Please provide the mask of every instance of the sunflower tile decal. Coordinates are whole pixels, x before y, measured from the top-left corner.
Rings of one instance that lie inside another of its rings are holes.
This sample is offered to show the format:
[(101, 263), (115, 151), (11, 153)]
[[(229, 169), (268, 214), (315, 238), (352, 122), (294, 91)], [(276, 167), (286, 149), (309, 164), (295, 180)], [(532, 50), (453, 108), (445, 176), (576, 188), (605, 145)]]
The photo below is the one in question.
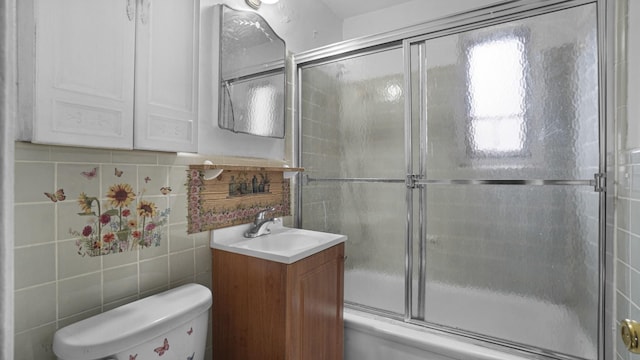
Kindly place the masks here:
[[(135, 194), (132, 186), (127, 183), (115, 183), (107, 187), (105, 199), (101, 201), (98, 197), (81, 192), (77, 199), (77, 203), (80, 211), (77, 215), (86, 218), (86, 225), (81, 229), (70, 229), (70, 233), (79, 239), (76, 242), (78, 254), (84, 256), (98, 256), (135, 250), (148, 247), (160, 245), (165, 224), (167, 224), (170, 208), (160, 210), (155, 202), (144, 198), (145, 189)], [(117, 170), (114, 175), (118, 176)]]

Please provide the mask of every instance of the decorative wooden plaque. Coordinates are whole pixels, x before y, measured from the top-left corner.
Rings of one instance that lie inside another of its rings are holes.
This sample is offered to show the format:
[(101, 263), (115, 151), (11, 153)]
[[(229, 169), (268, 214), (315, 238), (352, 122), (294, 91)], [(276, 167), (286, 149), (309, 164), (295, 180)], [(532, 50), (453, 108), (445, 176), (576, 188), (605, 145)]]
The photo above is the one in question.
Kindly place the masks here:
[[(257, 213), (262, 210), (269, 208), (276, 209), (268, 214), (273, 217), (290, 215), (290, 183), (288, 179), (284, 179), (284, 172), (297, 171), (303, 171), (299, 168), (257, 167), (222, 165), (191, 165), (188, 171), (187, 181), (188, 191), (188, 233), (194, 233), (253, 222)], [(222, 173), (214, 179), (209, 180), (205, 179), (206, 170), (223, 169)]]

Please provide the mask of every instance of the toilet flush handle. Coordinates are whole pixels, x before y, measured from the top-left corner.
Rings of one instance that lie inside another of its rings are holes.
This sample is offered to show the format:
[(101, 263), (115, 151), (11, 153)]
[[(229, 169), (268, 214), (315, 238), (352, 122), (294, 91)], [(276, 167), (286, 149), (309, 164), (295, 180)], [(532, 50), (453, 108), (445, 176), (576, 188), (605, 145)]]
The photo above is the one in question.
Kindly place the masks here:
[(640, 329), (640, 323), (629, 319), (625, 319), (625, 320), (621, 322), (621, 334), (622, 340), (625, 345), (630, 352), (635, 353), (640, 353), (640, 343), (639, 339)]

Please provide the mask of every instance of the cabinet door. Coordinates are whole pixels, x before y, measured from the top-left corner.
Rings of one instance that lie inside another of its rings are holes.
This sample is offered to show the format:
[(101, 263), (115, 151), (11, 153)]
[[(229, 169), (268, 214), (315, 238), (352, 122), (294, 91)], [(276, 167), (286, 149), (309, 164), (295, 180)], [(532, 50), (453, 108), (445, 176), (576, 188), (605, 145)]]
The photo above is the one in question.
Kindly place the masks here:
[(287, 319), (288, 325), (286, 338), (288, 342), (286, 359), (323, 360), (343, 360), (343, 338), (344, 334), (343, 313), (344, 253), (344, 244), (342, 243), (288, 266), (288, 284), (287, 288), (290, 295), (287, 299), (288, 303)]
[(138, 24), (136, 38), (136, 87), (135, 132), (134, 147), (138, 149), (193, 152), (197, 151), (198, 64), (199, 20), (200, 8), (198, 0), (140, 0), (138, 11)]
[(133, 112), (135, 21), (135, 0), (36, 0), (34, 11), (36, 20), (35, 111), (32, 141), (53, 144), (117, 148), (133, 148)]

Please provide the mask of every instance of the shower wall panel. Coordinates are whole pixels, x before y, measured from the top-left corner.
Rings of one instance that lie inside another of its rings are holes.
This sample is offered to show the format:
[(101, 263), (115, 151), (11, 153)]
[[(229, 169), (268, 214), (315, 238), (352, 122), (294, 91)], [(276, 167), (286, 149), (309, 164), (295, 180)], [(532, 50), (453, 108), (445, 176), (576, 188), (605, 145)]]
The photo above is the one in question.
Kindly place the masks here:
[[(301, 99), (302, 159), (305, 169), (305, 174), (311, 177), (319, 176), (332, 177), (339, 176), (339, 134), (338, 99), (335, 92), (335, 79), (321, 69), (312, 68), (304, 71), (304, 79), (301, 83)], [(342, 212), (340, 194), (334, 190), (331, 184), (320, 183), (311, 188), (303, 187), (302, 215), (305, 227), (320, 231), (329, 231), (337, 228), (337, 222)], [(329, 218), (328, 214), (334, 215)]]

